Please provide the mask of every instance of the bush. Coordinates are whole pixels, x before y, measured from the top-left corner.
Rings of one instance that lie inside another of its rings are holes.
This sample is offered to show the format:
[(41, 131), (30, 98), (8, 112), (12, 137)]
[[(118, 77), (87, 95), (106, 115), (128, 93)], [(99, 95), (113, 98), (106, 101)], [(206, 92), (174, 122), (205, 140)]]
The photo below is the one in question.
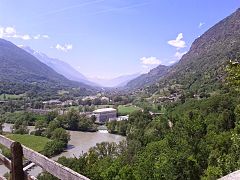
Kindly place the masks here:
[(49, 141), (45, 146), (43, 152), (44, 155), (48, 157), (56, 155), (61, 153), (65, 148), (65, 143), (61, 141)]
[(68, 133), (65, 129), (61, 128), (58, 128), (54, 130), (51, 137), (52, 140), (59, 141), (63, 142), (65, 144), (65, 148), (66, 147), (69, 140), (70, 140), (70, 136), (69, 131)]

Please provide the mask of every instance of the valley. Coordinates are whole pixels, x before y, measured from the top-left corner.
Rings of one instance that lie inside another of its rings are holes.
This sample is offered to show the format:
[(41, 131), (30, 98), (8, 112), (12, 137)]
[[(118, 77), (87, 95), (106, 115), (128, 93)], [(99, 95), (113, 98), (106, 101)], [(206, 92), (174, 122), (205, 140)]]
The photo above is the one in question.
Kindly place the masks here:
[[(141, 57), (141, 66), (149, 71), (116, 76), (113, 76), (112, 69), (108, 68), (109, 63), (90, 62), (99, 51), (92, 53), (88, 61), (91, 66), (91, 71), (107, 68), (110, 75), (106, 78), (89, 77), (79, 71), (80, 67), (76, 67), (69, 62), (60, 58), (53, 58), (49, 55), (33, 49), (29, 46), (15, 44), (8, 39), (14, 32), (4, 29), (0, 41), (0, 133), (5, 136), (26, 146), (88, 178), (95, 180), (145, 180), (154, 179), (173, 180), (177, 179), (204, 180), (216, 180), (240, 169), (240, 40), (240, 9), (238, 8), (228, 16), (216, 23), (193, 41), (188, 51), (183, 53), (182, 48), (186, 48), (186, 44), (183, 40), (183, 34), (179, 33), (176, 39), (166, 42), (176, 48), (176, 55), (183, 54), (180, 58), (172, 63), (164, 63), (155, 57)], [(58, 179), (35, 164), (27, 173), (36, 177), (40, 180), (53, 180)], [(61, 45), (57, 44), (54, 48), (62, 51), (62, 58), (69, 57), (65, 54), (72, 49), (72, 45), (68, 44)], [(13, 158), (9, 150), (0, 144), (0, 152), (9, 159)], [(9, 177), (9, 171), (0, 164), (0, 176)], [(128, 69), (132, 62), (128, 62), (124, 68)], [(32, 163), (24, 159), (25, 165)], [(115, 69), (113, 71), (120, 69), (120, 65)], [(14, 37), (21, 37), (16, 33)], [(75, 53), (72, 58), (77, 58)]]

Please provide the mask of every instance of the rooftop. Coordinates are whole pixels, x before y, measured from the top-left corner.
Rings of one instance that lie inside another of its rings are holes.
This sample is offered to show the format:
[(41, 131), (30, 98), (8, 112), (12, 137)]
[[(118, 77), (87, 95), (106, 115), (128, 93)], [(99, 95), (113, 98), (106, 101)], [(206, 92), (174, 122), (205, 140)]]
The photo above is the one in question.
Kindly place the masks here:
[(101, 108), (103, 109), (98, 109), (92, 112), (95, 113), (108, 112), (116, 111), (116, 109), (112, 108)]

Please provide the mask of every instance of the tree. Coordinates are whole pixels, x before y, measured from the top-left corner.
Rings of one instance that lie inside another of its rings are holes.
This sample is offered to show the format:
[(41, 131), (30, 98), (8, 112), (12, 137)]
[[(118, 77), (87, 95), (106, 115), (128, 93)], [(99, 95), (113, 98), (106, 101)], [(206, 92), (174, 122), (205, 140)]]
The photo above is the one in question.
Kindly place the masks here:
[(37, 120), (35, 123), (35, 128), (36, 130), (35, 135), (42, 135), (42, 133), (44, 130), (45, 127), (46, 129), (47, 124), (45, 120), (43, 119), (39, 119), (41, 120)]
[(28, 134), (29, 131), (27, 126), (27, 122), (25, 121), (23, 121), (19, 119), (17, 120), (16, 120), (13, 126), (13, 133), (18, 134)]
[(236, 87), (234, 88), (238, 91), (240, 91), (240, 59), (236, 59), (235, 61), (230, 61), (227, 67), (228, 76), (227, 81), (228, 79), (228, 84), (233, 87)]
[(58, 141), (62, 141), (65, 145), (66, 147), (67, 145), (67, 144), (70, 139), (70, 135), (65, 129), (61, 128), (56, 128), (52, 133), (51, 139)]
[(79, 118), (79, 113), (73, 109), (72, 109), (67, 113), (66, 118), (68, 125), (68, 129), (73, 130), (78, 130), (78, 126), (79, 120), (80, 116)]
[(54, 140), (52, 141), (47, 142), (45, 146), (44, 147), (43, 154), (46, 156), (50, 157), (54, 155), (56, 155), (62, 152), (65, 148), (65, 143), (61, 141)]
[(42, 132), (45, 127), (46, 129), (46, 125), (47, 125), (45, 120), (41, 119), (35, 122), (35, 129), (41, 132), (41, 130)]
[(61, 127), (59, 121), (51, 121), (48, 125), (48, 126), (45, 131), (46, 132), (44, 132), (47, 137), (50, 138), (52, 135), (55, 129), (60, 128)]
[(48, 123), (53, 120), (58, 116), (58, 112), (56, 111), (50, 111), (52, 112), (48, 112), (47, 115), (47, 119)]

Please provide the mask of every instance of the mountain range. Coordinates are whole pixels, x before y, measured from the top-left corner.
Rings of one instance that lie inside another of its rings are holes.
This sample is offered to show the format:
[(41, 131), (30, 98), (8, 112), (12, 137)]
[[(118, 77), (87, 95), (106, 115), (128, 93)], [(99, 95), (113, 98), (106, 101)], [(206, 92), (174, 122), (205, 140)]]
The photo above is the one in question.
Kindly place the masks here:
[[(101, 86), (111, 87), (116, 86), (120, 87), (124, 86), (125, 89), (134, 91), (141, 90), (151, 91), (148, 93), (155, 93), (163, 88), (175, 86), (179, 87), (183, 90), (191, 91), (197, 93), (218, 91), (222, 87), (226, 74), (225, 68), (228, 61), (239, 56), (240, 44), (240, 9), (237, 9), (234, 13), (219, 22), (208, 30), (193, 42), (189, 51), (181, 58), (179, 62), (171, 66), (160, 65), (152, 70), (148, 73), (142, 75), (136, 74), (118, 77), (111, 80), (93, 79), (89, 79), (65, 62), (54, 58), (51, 58), (44, 54), (27, 47), (20, 48), (8, 41), (0, 39), (0, 90), (0, 94), (5, 91), (15, 93), (19, 88), (27, 90), (27, 87), (45, 89), (80, 88), (92, 89), (91, 85), (95, 87), (97, 82)], [(8, 88), (12, 85), (17, 88)], [(95, 83), (90, 81), (95, 81)]]
[[(81, 82), (72, 81), (68, 79), (62, 75), (58, 73), (48, 66), (40, 61), (35, 57), (12, 43), (3, 39), (0, 39), (0, 65), (1, 63), (0, 70), (0, 87), (1, 93), (14, 93), (31, 89), (36, 88), (39, 90), (47, 90), (51, 89), (58, 90), (65, 88), (82, 88), (91, 89), (93, 88)], [(11, 86), (11, 88), (8, 87)]]
[(132, 80), (128, 82), (125, 86), (126, 87), (129, 89), (138, 89), (152, 84), (158, 82), (158, 80), (168, 72), (169, 67), (164, 65), (159, 65), (159, 66), (149, 71), (151, 72), (144, 74), (143, 74)]
[(135, 73), (137, 74), (124, 75), (117, 77), (116, 77), (112, 79), (96, 78), (89, 78), (90, 81), (97, 83), (101, 86), (104, 87), (122, 87), (126, 86), (128, 82), (138, 77), (139, 75), (140, 77), (140, 73)]
[(80, 82), (93, 86), (97, 86), (98, 85), (94, 83), (89, 81), (85, 76), (75, 69), (72, 66), (65, 62), (56, 58), (52, 58), (41, 52), (34, 50), (31, 48), (27, 46), (20, 46), (21, 48), (29, 53), (34, 56), (43, 63), (50, 67), (54, 70), (60, 74), (64, 76), (70, 80)]
[[(189, 51), (181, 58), (179, 62), (169, 67), (163, 66), (161, 65), (154, 69), (148, 73), (141, 76), (131, 81), (126, 85), (125, 89), (133, 89), (135, 90), (139, 88), (145, 89), (147, 91), (151, 89), (150, 93), (154, 93), (158, 91), (162, 88), (169, 87), (173, 85), (178, 85), (184, 90), (195, 92), (197, 93), (202, 92), (211, 92), (219, 90), (223, 85), (226, 74), (226, 66), (230, 59), (234, 59), (240, 56), (240, 9), (237, 9), (234, 13), (219, 22), (208, 30), (202, 35), (193, 42)], [(150, 87), (145, 87), (150, 85)]]
[(122, 87), (126, 85), (129, 81), (139, 76), (140, 74), (125, 75), (110, 79), (96, 78), (89, 78), (85, 76), (81, 73), (72, 67), (72, 66), (65, 62), (56, 58), (52, 58), (41, 52), (34, 50), (31, 48), (27, 46), (19, 46), (23, 49), (34, 56), (42, 62), (50, 67), (60, 74), (71, 80), (84, 83), (91, 86), (112, 87)]

